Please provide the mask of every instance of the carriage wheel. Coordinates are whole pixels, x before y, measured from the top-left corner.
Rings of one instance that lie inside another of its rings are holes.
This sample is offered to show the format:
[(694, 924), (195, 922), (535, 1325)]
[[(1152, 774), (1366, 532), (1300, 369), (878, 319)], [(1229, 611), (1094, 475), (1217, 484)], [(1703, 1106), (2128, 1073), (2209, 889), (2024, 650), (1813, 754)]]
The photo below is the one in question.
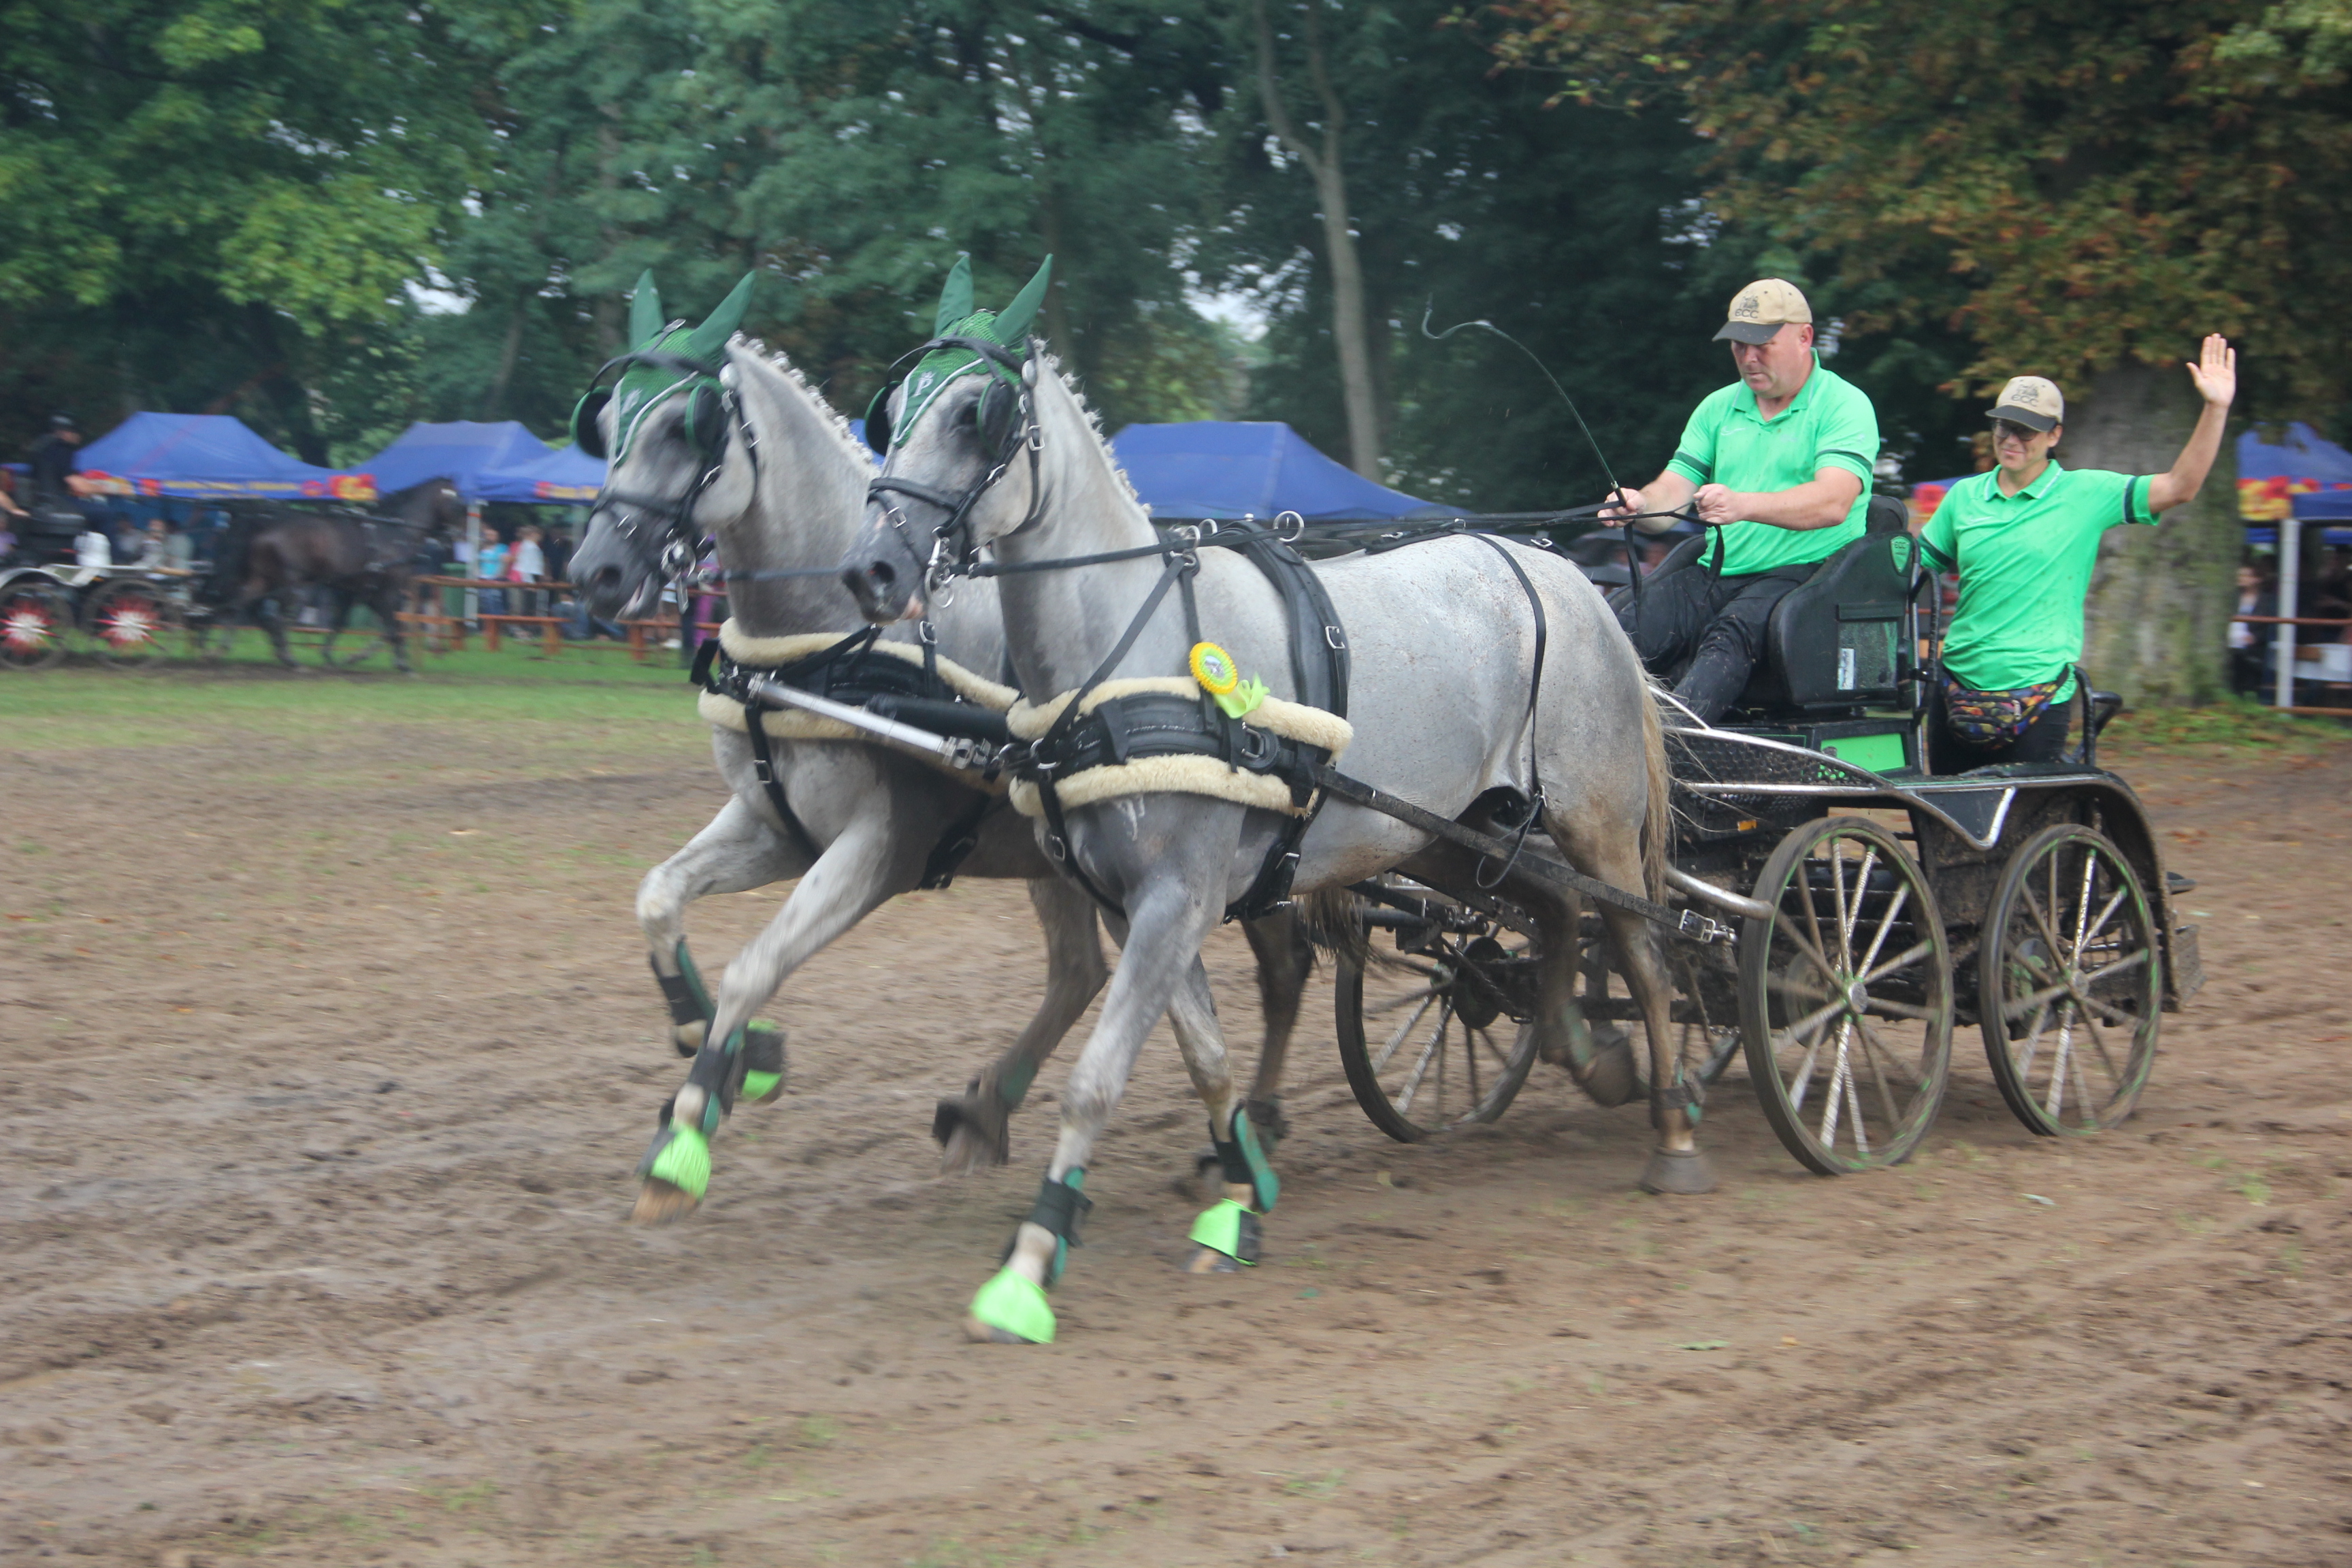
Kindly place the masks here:
[(1746, 920), (1740, 939), (1739, 992), (1743, 1043), (1751, 1078), (1772, 1129), (1801, 1163), (1821, 1174), (1836, 1174), (1896, 1163), (1908, 1157), (1925, 1135), (1942, 1098), (1948, 1074), (1954, 1008), (1951, 951), (1932, 891), (1919, 866), (1887, 830), (1861, 817), (1832, 817), (1801, 826), (1784, 838), (1767, 863), (1752, 896), (1774, 908), (1772, 917)]
[(1534, 990), (1532, 945), (1515, 937), (1509, 946), (1492, 937), (1433, 936), (1423, 952), (1375, 956), (1367, 965), (1341, 960), (1336, 973), (1336, 1011), (1340, 1059), (1356, 1099), (1374, 1125), (1397, 1142), (1419, 1142), (1465, 1123), (1494, 1121), (1508, 1106), (1528, 1076), (1539, 1045), (1528, 1000)]
[(2029, 1129), (2046, 1135), (2095, 1132), (2127, 1119), (2148, 1078), (2157, 1048), (2161, 1003), (2160, 959), (2151, 911), (2137, 875), (2113, 841), (2085, 826), (2062, 824), (2046, 829), (2019, 847), (2001, 873), (1983, 929), (1979, 1015), (1990, 1062), (2005, 1100)]
[(178, 607), (155, 588), (144, 582), (127, 580), (108, 584), (92, 596), (83, 608), (83, 625), (105, 662), (121, 668), (144, 668), (162, 655), (165, 637), (180, 625)]
[(0, 668), (26, 670), (41, 668), (61, 659), (65, 652), (65, 632), (73, 620), (69, 600), (57, 589), (37, 582), (0, 589)]

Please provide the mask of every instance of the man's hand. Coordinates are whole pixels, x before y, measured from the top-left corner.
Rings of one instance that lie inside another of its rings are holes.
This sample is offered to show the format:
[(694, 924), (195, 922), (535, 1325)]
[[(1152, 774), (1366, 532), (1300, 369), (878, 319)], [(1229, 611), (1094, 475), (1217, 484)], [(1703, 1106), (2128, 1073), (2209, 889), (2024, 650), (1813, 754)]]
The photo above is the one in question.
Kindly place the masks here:
[(1605, 521), (1617, 521), (1643, 510), (1643, 496), (1639, 489), (1622, 488), (1612, 491), (1599, 516), (1600, 520)]
[(2236, 387), (2235, 352), (2220, 333), (2208, 335), (2202, 342), (2200, 363), (2188, 363), (2187, 367), (2200, 395), (2209, 405), (2225, 409), (2232, 403)]
[(1720, 484), (1711, 483), (1697, 489), (1693, 500), (1699, 520), (1706, 524), (1726, 524), (1744, 521), (1750, 498)]

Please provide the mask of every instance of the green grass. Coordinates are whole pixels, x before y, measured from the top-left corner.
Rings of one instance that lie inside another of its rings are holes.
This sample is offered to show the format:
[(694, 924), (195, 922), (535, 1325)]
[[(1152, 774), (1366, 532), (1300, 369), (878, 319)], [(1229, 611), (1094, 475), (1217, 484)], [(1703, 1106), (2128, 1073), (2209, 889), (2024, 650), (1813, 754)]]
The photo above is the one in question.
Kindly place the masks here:
[(2245, 699), (2232, 697), (2202, 708), (2154, 707), (2131, 709), (2116, 717), (2102, 737), (2102, 744), (2150, 752), (2206, 748), (2245, 749), (2273, 756), (2319, 754), (2352, 738), (2352, 730), (2343, 721), (2284, 714)]
[(177, 665), (133, 672), (66, 666), (32, 673), (0, 673), (0, 750), (48, 751), (214, 740), (237, 733), (306, 739), (331, 726), (419, 727), (435, 731), (529, 728), (535, 743), (549, 741), (548, 725), (578, 731), (585, 744), (620, 726), (675, 726), (682, 737), (707, 731), (680, 670), (617, 659), (537, 660), (519, 653), (471, 651), (427, 661), (415, 679), (374, 671), (292, 674), (233, 667), (215, 671)]

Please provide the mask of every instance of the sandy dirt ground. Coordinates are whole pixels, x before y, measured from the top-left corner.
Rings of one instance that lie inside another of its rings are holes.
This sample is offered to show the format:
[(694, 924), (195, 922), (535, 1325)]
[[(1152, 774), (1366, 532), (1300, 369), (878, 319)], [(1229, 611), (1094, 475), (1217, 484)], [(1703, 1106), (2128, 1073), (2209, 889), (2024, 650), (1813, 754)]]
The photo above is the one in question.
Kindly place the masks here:
[[(723, 1132), (711, 1202), (669, 1230), (625, 1225), (656, 1106), (681, 1078), (629, 910), (635, 881), (717, 806), (705, 743), (692, 723), (633, 723), (602, 738), (539, 725), (47, 732), (0, 721), (0, 1561), (442, 1565), (1481, 1563), (2339, 1564), (2352, 1563), (2352, 1104), (2346, 882), (2352, 747), (2299, 760), (2119, 753), (2195, 877), (2210, 984), (2166, 1039), (2137, 1121), (2096, 1141), (2037, 1141), (2002, 1110), (1971, 1029), (1937, 1130), (1910, 1166), (1868, 1178), (1811, 1178), (1773, 1142), (1735, 1068), (1704, 1127), (1724, 1185), (1703, 1200), (1642, 1197), (1643, 1111), (1597, 1109), (1545, 1067), (1498, 1126), (1433, 1146), (1383, 1140), (1348, 1100), (1319, 981), (1302, 1025), (1267, 1264), (1234, 1279), (1179, 1273), (1200, 1117), (1169, 1042), (1156, 1040), (1088, 1181), (1098, 1205), (1057, 1301), (1063, 1339), (1045, 1349), (967, 1346), (956, 1324), (1035, 1188), (1062, 1068), (1048, 1068), (1002, 1173), (941, 1180), (929, 1110), (1027, 1016), (1042, 954), (1019, 888), (971, 882), (890, 907), (803, 973), (773, 1010), (792, 1029), (791, 1090)], [(776, 892), (712, 900), (692, 926), (712, 964), (778, 908)], [(1210, 952), (1229, 1035), (1255, 1045), (1246, 949), (1229, 928)]]

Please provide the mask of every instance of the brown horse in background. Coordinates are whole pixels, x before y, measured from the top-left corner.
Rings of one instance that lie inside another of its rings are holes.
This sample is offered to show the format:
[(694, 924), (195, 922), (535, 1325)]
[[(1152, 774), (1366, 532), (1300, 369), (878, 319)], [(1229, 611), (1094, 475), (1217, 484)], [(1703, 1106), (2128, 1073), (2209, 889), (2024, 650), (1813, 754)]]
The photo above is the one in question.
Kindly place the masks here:
[(408, 601), (410, 578), (419, 546), (428, 537), (449, 537), (463, 524), (464, 510), (456, 489), (446, 480), (433, 480), (386, 498), (390, 516), (278, 510), (236, 514), (215, 580), (222, 587), (220, 610), (227, 624), (249, 617), (268, 634), (278, 658), (288, 668), (297, 668), (285, 637), (284, 608), (309, 589), (324, 588), (331, 600), (321, 664), (333, 665), (333, 647), (355, 605), (366, 605), (382, 626), (399, 671), (410, 672), (400, 614)]

